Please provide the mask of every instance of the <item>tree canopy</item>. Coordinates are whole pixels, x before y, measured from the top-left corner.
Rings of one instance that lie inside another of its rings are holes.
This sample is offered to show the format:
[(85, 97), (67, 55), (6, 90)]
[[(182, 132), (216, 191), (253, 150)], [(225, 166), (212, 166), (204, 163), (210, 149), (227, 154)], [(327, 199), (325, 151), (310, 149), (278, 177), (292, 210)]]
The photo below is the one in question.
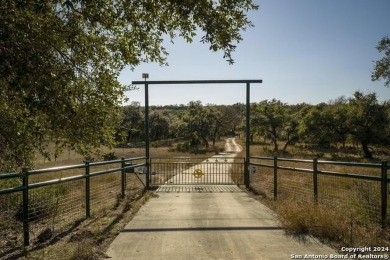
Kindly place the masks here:
[(378, 44), (377, 49), (379, 52), (383, 52), (385, 56), (381, 59), (377, 61), (376, 60), (374, 71), (372, 74), (372, 80), (376, 81), (381, 79), (385, 80), (385, 86), (389, 87), (390, 85), (390, 41), (389, 37), (385, 37), (380, 40)]
[(35, 150), (39, 150), (48, 156), (47, 144), (55, 142), (57, 148), (55, 154), (65, 147), (74, 149), (82, 153), (87, 153), (91, 148), (98, 147), (102, 144), (112, 145), (120, 117), (119, 106), (125, 97), (126, 86), (121, 85), (117, 79), (120, 72), (126, 66), (133, 68), (142, 62), (155, 62), (166, 65), (168, 54), (163, 45), (164, 36), (169, 38), (182, 37), (191, 42), (197, 33), (202, 33), (202, 42), (209, 45), (211, 51), (223, 51), (223, 56), (229, 63), (233, 63), (232, 55), (238, 43), (242, 40), (241, 31), (253, 26), (245, 13), (258, 8), (251, 0), (191, 1), (163, 0), (119, 0), (115, 1), (63, 0), (52, 1), (32, 0), (5, 0), (0, 7), (0, 111), (1, 115), (0, 122), (0, 163), (5, 171), (30, 164)]

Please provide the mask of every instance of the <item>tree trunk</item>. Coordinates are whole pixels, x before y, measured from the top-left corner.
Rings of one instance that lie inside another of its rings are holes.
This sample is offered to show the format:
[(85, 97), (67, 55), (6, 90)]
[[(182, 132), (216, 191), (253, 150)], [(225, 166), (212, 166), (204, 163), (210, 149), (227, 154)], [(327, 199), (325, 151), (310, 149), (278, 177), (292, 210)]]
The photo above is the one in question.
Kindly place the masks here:
[(202, 138), (204, 144), (206, 149), (207, 150), (209, 146), (208, 141), (206, 138)]
[(364, 142), (360, 143), (362, 144), (362, 148), (364, 153), (364, 158), (371, 159), (373, 159), (373, 156), (371, 152), (368, 147), (368, 143)]
[(283, 154), (285, 152), (287, 148), (290, 143), (291, 139), (290, 141), (290, 134), (288, 131), (287, 138), (287, 139), (282, 150)]
[(272, 138), (272, 142), (274, 145), (274, 152), (278, 152), (279, 151), (278, 148), (277, 139), (276, 138)]
[(287, 148), (290, 143), (290, 140), (287, 140), (282, 150), (284, 152), (285, 152)]

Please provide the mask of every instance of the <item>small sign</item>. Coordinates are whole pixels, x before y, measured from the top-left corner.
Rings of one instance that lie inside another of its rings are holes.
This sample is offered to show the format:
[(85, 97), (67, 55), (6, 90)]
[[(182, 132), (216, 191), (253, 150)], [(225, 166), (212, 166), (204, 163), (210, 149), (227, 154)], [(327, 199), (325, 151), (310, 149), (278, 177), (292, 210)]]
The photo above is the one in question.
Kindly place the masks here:
[(144, 79), (148, 79), (149, 78), (149, 74), (147, 73), (142, 73), (142, 78)]
[(201, 178), (204, 174), (201, 169), (195, 169), (193, 174), (195, 178)]
[(255, 174), (256, 172), (256, 167), (255, 166), (251, 166), (250, 171), (251, 174)]

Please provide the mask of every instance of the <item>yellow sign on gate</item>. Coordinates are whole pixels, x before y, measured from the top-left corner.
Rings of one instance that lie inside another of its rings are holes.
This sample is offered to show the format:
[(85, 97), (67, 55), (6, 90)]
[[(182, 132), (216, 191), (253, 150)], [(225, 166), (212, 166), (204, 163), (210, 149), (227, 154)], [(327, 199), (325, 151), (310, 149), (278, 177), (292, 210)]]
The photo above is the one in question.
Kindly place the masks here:
[(195, 169), (193, 174), (195, 178), (201, 178), (204, 174), (201, 169)]

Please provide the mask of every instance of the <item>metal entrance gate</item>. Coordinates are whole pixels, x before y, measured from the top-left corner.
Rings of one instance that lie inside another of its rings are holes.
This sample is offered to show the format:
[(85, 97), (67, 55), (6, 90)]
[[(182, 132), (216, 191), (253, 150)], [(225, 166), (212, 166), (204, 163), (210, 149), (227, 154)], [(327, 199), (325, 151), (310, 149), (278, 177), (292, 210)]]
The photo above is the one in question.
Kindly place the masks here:
[(244, 165), (245, 159), (243, 158), (227, 157), (214, 157), (210, 158), (150, 158), (150, 186), (171, 185), (239, 185), (244, 184)]

